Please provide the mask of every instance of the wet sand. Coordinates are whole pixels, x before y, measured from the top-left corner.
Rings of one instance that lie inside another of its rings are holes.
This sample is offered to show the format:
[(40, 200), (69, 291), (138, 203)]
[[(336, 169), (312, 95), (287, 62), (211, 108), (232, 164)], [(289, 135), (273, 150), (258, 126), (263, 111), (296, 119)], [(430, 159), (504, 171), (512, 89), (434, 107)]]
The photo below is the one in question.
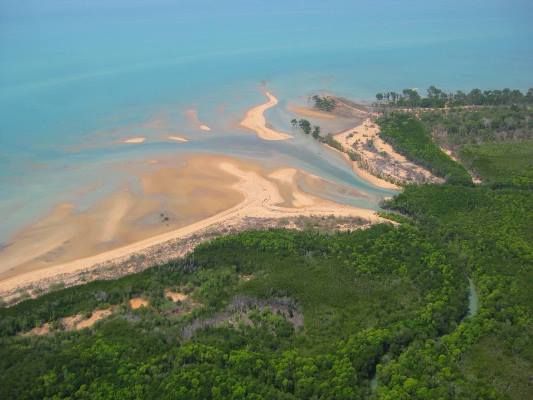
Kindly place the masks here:
[(382, 220), (373, 211), (338, 204), (304, 192), (298, 185), (298, 179), (303, 178), (311, 179), (308, 174), (293, 168), (265, 169), (258, 164), (221, 156), (202, 155), (189, 157), (180, 164), (162, 164), (138, 176), (139, 189), (125, 188), (104, 199), (86, 211), (79, 212), (71, 204), (60, 205), (47, 217), (15, 236), (9, 246), (0, 251), (0, 292), (6, 292), (13, 288), (22, 286), (58, 275), (89, 269), (93, 266), (118, 258), (138, 253), (152, 246), (174, 239), (185, 237), (215, 224), (247, 218), (279, 218), (301, 216), (317, 216), (360, 217), (373, 222)]
[(277, 98), (267, 91), (265, 94), (269, 100), (265, 103), (254, 107), (247, 112), (240, 124), (243, 127), (253, 131), (257, 134), (257, 136), (264, 140), (286, 140), (292, 138), (292, 136), (286, 133), (275, 130), (267, 126), (266, 120), (264, 114), (269, 109), (277, 105), (278, 101)]

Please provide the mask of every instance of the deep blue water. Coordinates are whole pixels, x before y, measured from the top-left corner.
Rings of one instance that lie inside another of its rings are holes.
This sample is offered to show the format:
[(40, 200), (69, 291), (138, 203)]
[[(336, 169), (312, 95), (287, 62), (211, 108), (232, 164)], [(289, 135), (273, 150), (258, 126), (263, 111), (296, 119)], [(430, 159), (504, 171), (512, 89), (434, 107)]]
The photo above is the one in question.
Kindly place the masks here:
[[(13, 231), (60, 200), (72, 200), (77, 189), (98, 181), (103, 191), (126, 177), (109, 173), (112, 164), (159, 153), (211, 151), (268, 159), (275, 153), (284, 162), (304, 167), (326, 177), (359, 187), (370, 195), (367, 206), (375, 206), (378, 198), (386, 194), (359, 181), (335, 158), (317, 161), (319, 150), (313, 143), (268, 144), (238, 133), (234, 126), (247, 108), (264, 100), (258, 88), (262, 82), (283, 102), (300, 100), (317, 91), (333, 92), (356, 99), (371, 100), (376, 92), (414, 87), (422, 89), (434, 84), (447, 90), (508, 87), (522, 89), (533, 86), (533, 2), (516, 0), (437, 1), (243, 0), (152, 0), (148, 1), (122, 0), (0, 0), (0, 218), (0, 242)], [(138, 125), (164, 113), (180, 133), (190, 133), (184, 113), (188, 108), (196, 108), (200, 119), (212, 127), (217, 140), (199, 140), (179, 147), (152, 140), (143, 146), (106, 146), (105, 138), (114, 132), (147, 134)], [(269, 114), (275, 125), (285, 129), (287, 123), (273, 109)]]

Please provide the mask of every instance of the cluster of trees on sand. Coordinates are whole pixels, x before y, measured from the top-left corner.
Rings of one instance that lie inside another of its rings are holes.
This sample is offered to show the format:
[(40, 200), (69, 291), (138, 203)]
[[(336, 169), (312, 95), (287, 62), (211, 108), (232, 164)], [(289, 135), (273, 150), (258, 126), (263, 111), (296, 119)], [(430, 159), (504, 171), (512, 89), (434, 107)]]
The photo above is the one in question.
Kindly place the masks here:
[(292, 127), (295, 129), (299, 128), (303, 133), (308, 135), (311, 134), (314, 139), (340, 151), (344, 151), (342, 144), (337, 141), (331, 133), (329, 133), (325, 136), (321, 136), (321, 128), (318, 126), (312, 126), (308, 120), (304, 119), (292, 119), (291, 122)]
[(489, 106), (506, 105), (533, 104), (533, 88), (531, 88), (525, 93), (519, 90), (512, 90), (508, 88), (501, 90), (486, 90), (474, 89), (467, 93), (461, 91), (457, 91), (453, 93), (448, 93), (434, 86), (430, 86), (427, 90), (427, 96), (421, 96), (416, 89), (404, 89), (401, 93), (393, 92), (376, 93), (376, 99), (379, 105), (414, 108), (418, 107), (425, 108), (438, 108), (458, 106)]
[(333, 98), (328, 96), (324, 96), (314, 95), (312, 99), (314, 103), (314, 107), (322, 111), (328, 112), (332, 112), (336, 107), (336, 100)]

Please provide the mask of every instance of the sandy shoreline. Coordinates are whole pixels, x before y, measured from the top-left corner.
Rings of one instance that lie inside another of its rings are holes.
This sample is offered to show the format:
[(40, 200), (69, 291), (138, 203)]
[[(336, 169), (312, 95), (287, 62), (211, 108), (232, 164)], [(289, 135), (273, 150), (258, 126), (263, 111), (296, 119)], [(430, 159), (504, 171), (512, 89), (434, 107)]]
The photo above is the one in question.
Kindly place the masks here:
[[(33, 263), (29, 260), (17, 258), (25, 254), (51, 257), (57, 254), (57, 261), (61, 260), (61, 249), (68, 243), (68, 247), (76, 250), (80, 240), (84, 242), (97, 238), (95, 247), (82, 248), (81, 255), (98, 248), (98, 243), (111, 243), (121, 237), (130, 238), (131, 222), (127, 220), (128, 215), (157, 210), (150, 208), (151, 204), (145, 204), (146, 209), (135, 211), (136, 201), (128, 191), (121, 191), (95, 209), (95, 222), (89, 231), (79, 231), (78, 223), (86, 228), (90, 216), (77, 215), (71, 216), (72, 208), (65, 205), (61, 215), (54, 215), (51, 223), (45, 219), (35, 232), (30, 232), (18, 249), (11, 249), (12, 255), (5, 249), (0, 255), (16, 271), (17, 265), (27, 265), (27, 268), (0, 279), (0, 296), (6, 296), (19, 287), (27, 287), (55, 277), (90, 270), (93, 266), (141, 253), (147, 249), (169, 241), (188, 237), (217, 224), (235, 223), (247, 218), (276, 219), (301, 216), (316, 216), (359, 217), (374, 223), (382, 220), (374, 211), (342, 205), (305, 193), (298, 187), (297, 178), (302, 172), (293, 168), (283, 168), (268, 172), (256, 165), (221, 156), (199, 156), (192, 161), (196, 168), (211, 168), (210, 176), (206, 183), (224, 180), (225, 187), (219, 196), (210, 196), (218, 203), (217, 198), (229, 196), (228, 204), (235, 204), (210, 216), (178, 228), (158, 234), (153, 230), (154, 235), (115, 248), (64, 262)], [(160, 193), (160, 186), (166, 187), (170, 182), (165, 175), (173, 172), (164, 170), (154, 177), (146, 177), (143, 186), (146, 194)], [(41, 236), (53, 238), (41, 248)], [(38, 247), (28, 252), (27, 246), (32, 243)], [(61, 223), (66, 218), (71, 223)], [(191, 189), (196, 194), (198, 189)]]
[(252, 108), (247, 112), (240, 124), (243, 127), (256, 132), (257, 136), (264, 140), (286, 140), (292, 138), (292, 136), (286, 133), (277, 131), (268, 127), (264, 115), (265, 111), (273, 107), (278, 104), (277, 98), (267, 91), (265, 94), (268, 98), (267, 102)]
[(342, 154), (351, 162), (354, 172), (363, 179), (377, 186), (387, 189), (399, 189), (399, 184), (414, 183), (423, 183), (427, 182), (440, 183), (441, 179), (436, 177), (424, 168), (412, 163), (379, 136), (379, 127), (368, 117), (359, 125), (339, 133), (335, 135), (335, 139), (343, 146), (345, 152), (353, 151), (360, 159), (356, 161), (352, 161), (346, 152)]

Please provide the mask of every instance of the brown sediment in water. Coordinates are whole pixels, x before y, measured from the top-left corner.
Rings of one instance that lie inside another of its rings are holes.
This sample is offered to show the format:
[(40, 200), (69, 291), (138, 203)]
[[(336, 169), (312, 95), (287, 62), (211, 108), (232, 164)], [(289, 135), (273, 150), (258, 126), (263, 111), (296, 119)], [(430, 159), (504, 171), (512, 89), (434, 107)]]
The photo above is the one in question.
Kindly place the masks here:
[(201, 121), (198, 115), (198, 111), (194, 108), (190, 108), (185, 111), (185, 116), (186, 114), (187, 119), (192, 126), (194, 128), (203, 131), (207, 132), (211, 131), (211, 129), (208, 125)]
[(325, 112), (308, 107), (303, 106), (299, 106), (295, 104), (289, 104), (286, 109), (291, 112), (300, 116), (329, 120), (337, 119), (337, 116), (331, 113)]

